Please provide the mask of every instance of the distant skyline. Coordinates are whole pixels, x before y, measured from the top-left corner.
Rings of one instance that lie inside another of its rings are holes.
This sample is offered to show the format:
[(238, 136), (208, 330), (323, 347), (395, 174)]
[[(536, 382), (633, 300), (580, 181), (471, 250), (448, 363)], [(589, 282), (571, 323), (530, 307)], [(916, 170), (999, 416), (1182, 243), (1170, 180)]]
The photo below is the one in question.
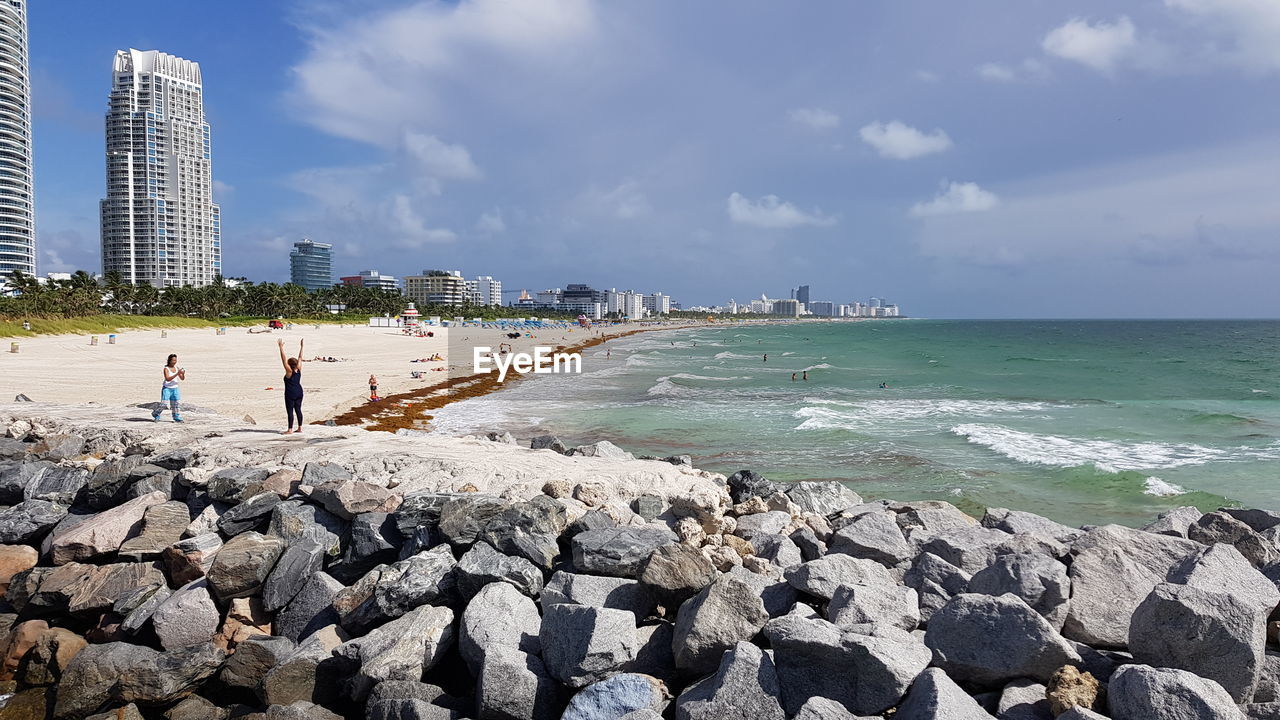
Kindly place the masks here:
[(810, 284), (813, 298), (840, 303), (886, 295), (921, 317), (1278, 317), (1280, 307), (1280, 4), (1253, 0), (1028, 1), (708, 2), (597, 3), (586, 0), (336, 1), (225, 2), (147, 13), (93, 0), (32, 4), (29, 20), (40, 272), (100, 268), (97, 207), (105, 186), (103, 126), (114, 54), (121, 49), (158, 50), (200, 62), (213, 147), (215, 200), (222, 205), (224, 274), (283, 282), (289, 279), (289, 249), (303, 237), (334, 245), (334, 275), (438, 266), (501, 279), (507, 289), (557, 287), (573, 282), (665, 292), (687, 305), (716, 304)]

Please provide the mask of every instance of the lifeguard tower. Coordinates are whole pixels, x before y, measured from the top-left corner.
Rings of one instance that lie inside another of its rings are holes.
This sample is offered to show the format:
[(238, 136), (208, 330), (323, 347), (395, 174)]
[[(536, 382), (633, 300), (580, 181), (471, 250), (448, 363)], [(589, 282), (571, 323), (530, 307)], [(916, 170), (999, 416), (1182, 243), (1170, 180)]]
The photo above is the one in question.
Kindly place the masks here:
[(421, 329), (421, 317), (413, 302), (409, 302), (407, 308), (402, 311), (401, 315), (403, 331), (407, 334), (418, 334)]

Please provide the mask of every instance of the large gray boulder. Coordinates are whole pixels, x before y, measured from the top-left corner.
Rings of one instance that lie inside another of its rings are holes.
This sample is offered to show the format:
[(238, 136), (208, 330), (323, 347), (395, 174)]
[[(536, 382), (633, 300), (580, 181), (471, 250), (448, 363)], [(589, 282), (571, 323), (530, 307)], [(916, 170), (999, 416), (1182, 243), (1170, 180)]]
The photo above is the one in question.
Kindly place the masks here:
[(1000, 720), (1054, 720), (1050, 702), (1046, 697), (1047, 688), (1045, 684), (1027, 680), (1018, 680), (1010, 683), (1001, 691), (997, 707), (997, 715)]
[(830, 622), (844, 629), (851, 629), (855, 626), (876, 623), (883, 623), (908, 631), (915, 630), (920, 623), (919, 600), (916, 591), (910, 588), (898, 585), (857, 585), (840, 585), (827, 607), (827, 617)]
[(956, 595), (966, 592), (971, 578), (969, 574), (932, 553), (924, 552), (915, 558), (911, 566), (904, 574), (903, 584), (917, 591), (919, 600), (921, 621), (927, 623), (932, 616)]
[[(359, 514), (371, 512), (392, 512), (398, 507), (400, 499), (393, 491), (371, 482), (353, 480), (349, 481), (330, 481), (313, 487), (310, 494), (311, 499), (321, 505), (331, 513), (345, 520), (350, 520)], [(303, 484), (307, 486), (305, 471)]]
[(894, 716), (895, 720), (996, 720), (979, 703), (967, 694), (939, 668), (929, 668), (920, 674), (904, 701)]
[(5, 544), (26, 543), (36, 540), (44, 535), (68, 515), (68, 506), (44, 500), (24, 500), (16, 505), (0, 510), (0, 542)]
[(1002, 508), (988, 508), (980, 523), (985, 527), (996, 529), (1012, 534), (1024, 533), (1066, 544), (1072, 543), (1082, 535), (1083, 531), (1064, 525), (1032, 513)]
[(261, 492), (265, 481), (271, 474), (268, 470), (253, 468), (228, 468), (219, 471), (210, 476), (205, 487), (206, 492), (215, 500), (226, 503), (235, 504), (245, 501)]
[(642, 527), (626, 527), (587, 531), (574, 536), (571, 542), (574, 567), (580, 572), (629, 578), (635, 578), (639, 576), (642, 563), (660, 546), (677, 541), (676, 535), (664, 526), (647, 525)]
[(323, 572), (316, 572), (308, 578), (302, 587), (290, 602), (276, 614), (273, 624), (274, 632), (295, 642), (299, 642), (321, 628), (338, 623), (340, 619), (333, 607), (334, 597), (345, 587), (331, 576)]
[(174, 591), (156, 607), (151, 617), (154, 628), (163, 648), (169, 650), (196, 645), (209, 641), (217, 631), (221, 621), (221, 616), (208, 590), (207, 581), (202, 577)]
[(856, 558), (845, 554), (831, 554), (787, 569), (784, 574), (787, 582), (800, 591), (825, 600), (831, 600), (839, 587), (846, 585), (866, 585), (889, 586), (897, 584), (895, 578), (884, 566), (873, 560)]
[(993, 564), (974, 574), (968, 585), (968, 592), (996, 596), (1008, 593), (1016, 595), (1044, 617), (1056, 629), (1060, 631), (1066, 619), (1070, 594), (1070, 581), (1066, 566), (1049, 556), (1036, 554), (1011, 554), (998, 557)]
[(454, 572), (460, 597), (465, 601), (475, 596), (480, 589), (493, 582), (506, 582), (530, 597), (537, 597), (543, 588), (544, 580), (541, 570), (524, 557), (506, 555), (497, 551), (488, 542), (478, 541), (460, 559)]
[(654, 610), (657, 601), (650, 588), (632, 579), (580, 574), (556, 571), (539, 596), (539, 603), (544, 611), (551, 605), (562, 603), (623, 610), (631, 612), (638, 623)]
[(1186, 538), (1190, 526), (1194, 524), (1203, 516), (1203, 512), (1192, 506), (1183, 506), (1160, 513), (1156, 520), (1143, 527), (1142, 530), (1157, 534)]
[(620, 610), (565, 604), (545, 606), (539, 637), (543, 660), (550, 675), (560, 682), (571, 687), (580, 688), (622, 671), (635, 659), (639, 646), (639, 642), (633, 614)]
[(359, 632), (383, 622), (399, 617), (416, 608), (432, 603), (447, 604), (456, 594), (456, 582), (454, 572), (456, 561), (448, 545), (441, 545), (398, 562), (383, 570), (372, 592), (360, 605), (342, 618), (342, 626), (352, 632)]
[(1045, 683), (1061, 665), (1081, 662), (1080, 654), (1043, 618), (1018, 597), (1011, 595), (997, 597), (967, 593), (956, 596), (931, 617), (924, 642), (934, 651), (936, 664), (957, 680), (985, 686), (997, 686), (1015, 678), (1032, 678)]
[(235, 598), (248, 597), (259, 593), (284, 549), (284, 541), (277, 537), (264, 535), (250, 531), (238, 535), (227, 542), (218, 552), (207, 574), (210, 589), (217, 600), (223, 603)]
[(220, 679), (229, 686), (245, 688), (256, 691), (268, 672), (295, 651), (296, 645), (289, 639), (277, 636), (257, 635), (238, 642), (234, 653), (229, 657), (220, 674)]
[[(280, 537), (289, 544), (307, 537), (313, 539), (321, 544), (329, 555), (336, 556), (341, 549), (341, 538), (346, 529), (346, 523), (336, 516), (308, 502), (295, 499), (285, 501), (273, 507), (268, 533)], [(352, 542), (361, 542), (360, 537), (353, 537)], [(357, 536), (362, 533), (353, 529)]]
[(268, 525), (275, 508), (282, 503), (280, 496), (274, 492), (264, 491), (230, 508), (217, 519), (216, 524), (219, 530), (227, 535), (236, 535), (249, 530), (264, 529)]
[(668, 703), (667, 689), (661, 681), (646, 674), (632, 673), (621, 673), (584, 687), (574, 696), (559, 720), (600, 720), (630, 718), (631, 714), (647, 710), (655, 713), (654, 717), (659, 718)]
[(665, 601), (664, 605), (676, 607), (708, 585), (717, 574), (715, 567), (701, 550), (682, 543), (669, 543), (658, 548), (643, 562), (638, 580)]
[(1106, 525), (1091, 530), (1075, 542), (1070, 572), (1072, 595), (1062, 633), (1067, 637), (1097, 648), (1124, 648), (1127, 644), (1132, 613), (1157, 584), (1165, 582), (1171, 571), (1204, 547), (1199, 543), (1176, 537), (1149, 533), (1116, 525)]
[(507, 648), (533, 654), (540, 653), (539, 635), (541, 624), (541, 617), (534, 602), (508, 583), (496, 582), (483, 587), (474, 597), (463, 612), (458, 637), (460, 653), (474, 675), (478, 675), (486, 653), (497, 648)]
[(224, 652), (208, 643), (161, 653), (151, 648), (120, 642), (90, 644), (73, 657), (62, 674), (53, 715), (57, 720), (81, 720), (108, 702), (121, 703), (159, 704), (175, 702), (191, 694), (203, 682), (214, 675), (221, 667), (225, 658)]
[(557, 720), (563, 706), (560, 687), (547, 671), (543, 661), (536, 656), (508, 647), (493, 647), (483, 656), (475, 687), (476, 703), (476, 716), (480, 718), (500, 718), (506, 720)]
[(124, 542), (118, 550), (118, 557), (136, 560), (155, 559), (162, 551), (180, 540), (191, 520), (191, 516), (187, 503), (180, 501), (169, 501), (154, 505), (146, 509), (140, 533)]
[(290, 544), (281, 555), (264, 585), (263, 592), (263, 605), (267, 611), (274, 612), (288, 605), (300, 591), (309, 578), (322, 570), (326, 554), (325, 549), (316, 539), (307, 537)]
[(156, 491), (128, 501), (118, 506), (87, 517), (70, 528), (53, 538), (50, 549), (51, 562), (56, 565), (96, 558), (116, 552), (125, 541), (141, 530), (144, 514), (149, 507), (165, 502), (169, 499), (165, 493)]
[(779, 702), (780, 687), (772, 659), (757, 647), (747, 642), (740, 642), (723, 654), (716, 673), (688, 687), (676, 701), (676, 720), (720, 720), (726, 718), (751, 718), (755, 720), (785, 720), (786, 716)]
[(775, 535), (783, 532), (792, 522), (791, 515), (784, 511), (770, 511), (741, 515), (737, 517), (735, 530), (733, 534), (744, 539), (751, 540), (762, 535)]
[(1125, 665), (1118, 669), (1112, 677), (1108, 689), (1108, 705), (1112, 720), (1245, 720), (1246, 716), (1236, 705), (1228, 692), (1217, 683), (1181, 669), (1155, 668), (1143, 665)]
[(913, 547), (907, 541), (897, 523), (893, 513), (883, 512), (862, 515), (833, 534), (828, 541), (828, 552), (873, 560), (887, 566), (892, 566), (913, 557), (916, 553)]
[(839, 703), (829, 699), (816, 696), (808, 700), (792, 720), (862, 720), (862, 718), (855, 716)]
[(722, 575), (711, 584), (680, 606), (675, 627), (673, 646), (677, 667), (694, 674), (702, 674), (714, 671), (719, 666), (721, 655), (741, 641), (749, 640), (763, 628), (769, 617), (761, 598), (750, 585), (731, 575)]
[(508, 555), (525, 558), (543, 570), (550, 570), (560, 553), (559, 538), (568, 526), (567, 510), (564, 505), (547, 496), (537, 496), (529, 501), (512, 504), (502, 509), (487, 520), (477, 536), (477, 540), (489, 543), (498, 551)]
[(1188, 528), (1188, 538), (1207, 545), (1218, 543), (1225, 543), (1235, 546), (1246, 559), (1256, 567), (1261, 568), (1280, 562), (1280, 550), (1246, 523), (1224, 512), (1219, 511), (1205, 514)]
[(797, 482), (787, 488), (786, 493), (792, 502), (803, 512), (813, 513), (825, 516), (831, 515), (863, 502), (861, 497), (842, 483), (837, 481), (820, 481), (818, 482)]
[[(845, 632), (824, 620), (793, 613), (769, 622), (764, 631), (773, 649), (781, 686), (783, 708), (790, 714), (797, 713), (812, 697), (822, 697), (837, 701), (855, 714), (878, 714), (898, 704), (916, 678), (930, 664), (931, 652), (910, 633), (885, 625), (862, 626), (857, 632)], [(843, 668), (842, 672), (816, 672), (814, 668)]]
[(1190, 586), (1164, 583), (1156, 586), (1134, 612), (1130, 625), (1129, 649), (1137, 663), (1183, 669), (1217, 682), (1228, 692), (1236, 703), (1248, 702), (1253, 695), (1263, 664), (1266, 636), (1266, 616), (1246, 601), (1225, 592), (1217, 592)]
[(763, 573), (758, 573), (741, 566), (733, 566), (726, 574), (734, 577), (751, 586), (754, 592), (760, 597), (766, 611), (770, 617), (778, 617), (791, 611), (796, 602), (798, 594), (794, 587), (783, 580), (781, 573), (771, 566), (767, 567)]
[(1270, 616), (1280, 602), (1280, 591), (1272, 580), (1252, 566), (1234, 546), (1224, 543), (1219, 543), (1204, 548), (1174, 568), (1169, 574), (1168, 582), (1187, 585), (1208, 591), (1226, 593), (1254, 607), (1264, 616)]
[(387, 680), (421, 680), (423, 673), (436, 665), (451, 647), (455, 636), (453, 611), (446, 607), (426, 606), (412, 611), (372, 631), (367, 635), (347, 641), (335, 650), (334, 654), (359, 663), (359, 668), (349, 681), (350, 696), (358, 701), (364, 700), (371, 688), (378, 683)]

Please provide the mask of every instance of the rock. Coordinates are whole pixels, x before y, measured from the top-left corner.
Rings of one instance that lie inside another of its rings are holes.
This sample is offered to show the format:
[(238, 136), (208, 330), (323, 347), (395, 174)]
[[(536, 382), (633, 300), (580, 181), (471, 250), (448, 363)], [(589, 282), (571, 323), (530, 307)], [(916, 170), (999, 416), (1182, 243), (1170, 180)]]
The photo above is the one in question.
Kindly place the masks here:
[(151, 619), (163, 648), (169, 650), (205, 643), (217, 632), (221, 618), (209, 592), (206, 579), (200, 578), (176, 590), (155, 609)]
[(748, 470), (743, 470), (735, 473), (728, 478), (727, 483), (730, 495), (734, 503), (744, 502), (752, 497), (768, 497), (778, 490), (777, 486), (755, 472)]
[(1008, 595), (997, 597), (967, 593), (956, 596), (931, 617), (924, 641), (934, 652), (937, 665), (958, 681), (990, 686), (1021, 678), (1032, 678), (1046, 683), (1061, 665), (1082, 660), (1076, 650), (1042, 617), (1016, 596)]
[(1155, 521), (1142, 528), (1146, 532), (1185, 538), (1191, 525), (1195, 524), (1204, 514), (1197, 508), (1192, 506), (1182, 506), (1161, 513)]
[(488, 519), (476, 538), (488, 543), (501, 553), (525, 558), (543, 570), (550, 570), (560, 552), (558, 537), (568, 524), (564, 505), (544, 497), (538, 497), (528, 502), (516, 503), (503, 508)]
[(608, 441), (598, 441), (598, 442), (572, 448), (568, 454), (572, 456), (579, 456), (600, 458), (614, 460), (634, 460), (634, 456)]
[(606, 720), (612, 718), (630, 718), (632, 713), (647, 710), (656, 713), (655, 717), (660, 717), (668, 702), (668, 695), (665, 685), (654, 677), (635, 673), (621, 673), (584, 687), (574, 696), (561, 716), (561, 720)]
[(89, 645), (72, 659), (62, 677), (53, 716), (59, 720), (85, 717), (108, 701), (147, 704), (161, 704), (174, 702), (192, 693), (200, 684), (218, 671), (224, 661), (224, 653), (209, 643), (161, 653), (149, 648), (117, 642), (98, 645)]
[(1280, 702), (1280, 654), (1268, 649), (1265, 654), (1256, 689), (1251, 702), (1255, 704), (1262, 703), (1273, 703)]
[(118, 552), (121, 558), (136, 560), (155, 559), (166, 548), (179, 541), (192, 519), (187, 504), (180, 501), (168, 501), (151, 506), (145, 510), (141, 532), (123, 543)]
[(463, 556), (457, 565), (455, 572), (459, 594), (464, 601), (468, 601), (485, 586), (494, 582), (508, 583), (524, 594), (536, 598), (543, 588), (544, 581), (542, 573), (533, 563), (522, 557), (512, 557), (498, 552), (486, 542), (476, 542)]
[(233, 505), (244, 501), (262, 492), (263, 484), (270, 475), (269, 471), (263, 469), (249, 468), (228, 468), (214, 473), (209, 479), (206, 486), (206, 491), (215, 500)]
[[(341, 552), (341, 538), (347, 531), (346, 522), (323, 509), (299, 500), (287, 500), (273, 507), (268, 533), (277, 536), (289, 544), (306, 537), (318, 541), (329, 555), (336, 556)], [(352, 536), (350, 544), (362, 544), (370, 541), (366, 534), (371, 527), (377, 527), (377, 536), (399, 538), (398, 530), (393, 536), (388, 536), (380, 523), (364, 522), (359, 529), (353, 526), (351, 532)], [(388, 540), (385, 549), (393, 551), (385, 559), (394, 559), (394, 547), (399, 543)], [(377, 514), (371, 514), (371, 521), (379, 519)]]
[(492, 652), (485, 654), (476, 684), (476, 715), (482, 718), (518, 718), (530, 720), (556, 720), (564, 704), (560, 699), (560, 687), (547, 673), (546, 666), (535, 656), (507, 648), (494, 648)]
[(868, 513), (856, 519), (832, 535), (828, 542), (828, 552), (834, 554), (845, 554), (853, 557), (874, 560), (888, 566), (892, 566), (904, 560), (912, 558), (916, 554), (901, 532), (893, 516), (886, 513)]
[[(65, 669), (71, 661), (87, 644), (85, 639), (64, 628), (50, 628), (40, 633), (20, 664), (19, 677), (23, 684), (30, 686), (43, 685), (52, 685), (58, 683)], [(6, 657), (6, 675), (8, 661), (10, 657)]]
[(344, 658), (334, 657), (334, 651), (341, 646), (347, 636), (336, 626), (329, 626), (314, 633), (291, 654), (268, 671), (261, 684), (261, 696), (267, 704), (288, 704), (302, 700), (324, 703), (339, 696), (343, 679), (348, 673), (343, 671)]
[(748, 585), (739, 579), (728, 575), (723, 575), (680, 606), (675, 627), (673, 647), (677, 667), (694, 674), (702, 674), (713, 671), (719, 664), (721, 655), (740, 641), (749, 640), (763, 628), (769, 616), (759, 595)]
[(45, 620), (28, 620), (17, 624), (11, 628), (3, 643), (3, 663), (0, 667), (0, 681), (10, 681), (14, 679), (24, 658), (38, 642), (41, 636), (51, 630)]
[(0, 511), (0, 543), (9, 544), (30, 542), (41, 537), (66, 517), (69, 511), (66, 506), (43, 500), (24, 500), (18, 504)]
[(996, 596), (1010, 593), (1022, 599), (1027, 605), (1040, 614), (1057, 630), (1061, 630), (1067, 615), (1070, 592), (1070, 581), (1066, 566), (1049, 556), (1036, 554), (1011, 554), (998, 557), (993, 564), (973, 575), (968, 585), (968, 592)]
[(782, 533), (791, 523), (791, 515), (783, 511), (765, 511), (752, 514), (745, 514), (738, 517), (734, 535), (746, 540), (750, 540), (761, 535), (774, 535)]
[(674, 626), (671, 622), (659, 621), (650, 625), (638, 626), (637, 631), (639, 646), (635, 659), (628, 667), (629, 671), (648, 675), (667, 682), (674, 682), (678, 676), (673, 650)]
[(534, 450), (548, 449), (560, 454), (569, 455), (569, 448), (559, 438), (549, 435), (544, 435), (533, 438), (530, 442), (530, 448)]
[(1280, 512), (1271, 510), (1251, 508), (1220, 508), (1219, 512), (1224, 513), (1246, 524), (1256, 532), (1261, 533), (1280, 525)]
[(542, 649), (542, 658), (550, 675), (560, 682), (572, 687), (579, 688), (603, 679), (624, 669), (626, 665), (635, 659), (638, 648), (638, 639), (633, 615), (626, 611), (566, 604), (545, 605), (539, 638)]
[(315, 539), (305, 538), (288, 546), (278, 559), (263, 588), (262, 599), (264, 608), (270, 612), (274, 612), (286, 606), (298, 593), (307, 580), (323, 568), (325, 555), (325, 549)]
[(144, 720), (143, 716), (135, 704), (131, 704), (105, 712), (89, 716), (86, 720)]
[(489, 651), (504, 648), (537, 655), (541, 648), (539, 638), (541, 619), (537, 607), (531, 599), (509, 584), (497, 582), (485, 586), (477, 593), (463, 612), (458, 639), (459, 652), (474, 675), (478, 675), (485, 656)]
[(1088, 710), (1094, 707), (1098, 699), (1100, 684), (1091, 673), (1082, 671), (1070, 664), (1059, 669), (1050, 677), (1045, 694), (1051, 714), (1056, 717), (1076, 707)]
[(300, 642), (319, 629), (339, 622), (339, 617), (333, 606), (333, 601), (337, 594), (344, 586), (331, 576), (323, 572), (316, 572), (306, 579), (301, 588), (288, 605), (279, 611), (275, 617), (274, 628), (278, 634), (295, 642)]
[[(442, 688), (426, 683), (414, 681), (393, 681), (383, 681), (372, 689), (366, 703), (366, 720), (399, 720), (403, 718), (420, 718), (439, 717), (453, 720), (454, 715), (443, 706), (430, 704), (438, 700), (445, 700), (449, 698)], [(432, 714), (439, 711), (445, 714)]]
[(650, 589), (635, 580), (620, 578), (578, 574), (556, 571), (539, 596), (539, 602), (544, 612), (553, 604), (571, 604), (628, 611), (633, 614), (636, 622), (641, 621), (653, 611), (657, 601)]
[(710, 560), (699, 550), (680, 543), (670, 543), (655, 549), (641, 565), (639, 579), (642, 584), (653, 589), (667, 607), (677, 607), (688, 598), (699, 592), (713, 580), (717, 573)]
[(925, 501), (912, 503), (894, 503), (888, 508), (896, 514), (895, 520), (904, 535), (911, 534), (927, 535), (953, 530), (967, 530), (979, 525), (978, 521), (949, 503), (942, 501)]
[(1236, 703), (1248, 702), (1252, 696), (1262, 667), (1266, 639), (1265, 614), (1231, 594), (1204, 590), (1195, 587), (1165, 583), (1156, 586), (1133, 613), (1129, 635), (1129, 649), (1136, 663), (1183, 669), (1216, 682), (1224, 688)]
[(995, 720), (994, 716), (987, 712), (938, 668), (929, 668), (919, 675), (894, 717), (895, 720)]
[(933, 533), (913, 530), (911, 538), (921, 551), (931, 553), (945, 560), (971, 575), (992, 564), (998, 555), (1022, 551), (1057, 556), (1066, 554), (1066, 547), (1054, 540), (1044, 541), (1027, 534), (1011, 535), (1002, 531), (983, 527), (956, 528), (952, 527)]
[(908, 631), (915, 630), (920, 622), (918, 595), (914, 589), (893, 584), (872, 584), (839, 585), (827, 608), (828, 621), (844, 629), (850, 629), (854, 626), (880, 622)]
[(806, 526), (792, 531), (788, 537), (800, 549), (802, 561), (806, 562), (820, 558), (827, 553), (826, 543), (818, 539), (813, 530)]
[(30, 446), (28, 450), (31, 454), (41, 456), (46, 459), (56, 462), (77, 457), (82, 454), (85, 444), (85, 439), (77, 435), (61, 433), (48, 434)]
[(1200, 544), (1185, 539), (1148, 533), (1116, 525), (1108, 525), (1093, 529), (1076, 541), (1069, 573), (1072, 584), (1072, 595), (1062, 633), (1066, 636), (1094, 647), (1107, 648), (1123, 648), (1127, 645), (1130, 620), (1134, 610), (1157, 584), (1164, 582), (1174, 568), (1203, 548)]
[(196, 457), (196, 451), (188, 447), (183, 447), (166, 451), (149, 459), (150, 463), (170, 471), (178, 471), (194, 465)]
[(31, 500), (36, 499), (54, 502), (65, 505), (71, 505), (88, 481), (91, 473), (78, 467), (54, 466), (47, 468), (31, 480), (24, 489), (24, 499)]
[[(7, 505), (17, 504), (27, 498), (27, 487), (37, 482), (43, 474), (55, 466), (52, 462), (44, 461), (27, 461), (16, 463), (7, 463), (0, 466), (0, 503)], [(70, 505), (68, 501), (59, 504)]]
[(1223, 543), (1234, 545), (1246, 559), (1256, 567), (1264, 567), (1280, 561), (1280, 551), (1247, 524), (1221, 511), (1206, 514), (1188, 527), (1188, 539), (1208, 545)]
[(1006, 685), (1000, 695), (997, 707), (997, 716), (1002, 720), (1054, 720), (1054, 716), (1050, 712), (1050, 704), (1046, 697), (1046, 686), (1032, 681), (1018, 680)]
[[(377, 512), (394, 512), (400, 504), (400, 496), (385, 488), (371, 482), (353, 481), (330, 481), (314, 487), (310, 494), (311, 499), (320, 504), (331, 513), (342, 519), (349, 520), (362, 513)], [(306, 485), (306, 470), (302, 482)], [(309, 462), (308, 468), (314, 464)]]
[(920, 612), (922, 621), (927, 623), (934, 613), (942, 607), (955, 596), (966, 591), (971, 577), (962, 570), (931, 553), (925, 552), (917, 556), (911, 567), (905, 574), (903, 580), (905, 585), (917, 591), (920, 603)]
[(275, 508), (283, 502), (275, 492), (264, 491), (234, 506), (221, 515), (217, 520), (217, 526), (223, 533), (232, 536), (251, 530), (261, 530), (266, 528)]
[(1253, 607), (1264, 616), (1269, 616), (1280, 602), (1280, 591), (1268, 577), (1252, 567), (1233, 545), (1221, 543), (1201, 549), (1171, 570), (1168, 577), (1169, 582), (1191, 586), (1207, 591), (1227, 593)]
[(142, 588), (159, 588), (165, 585), (164, 575), (154, 563), (119, 563), (99, 566), (69, 563), (42, 573), (36, 588), (26, 600), (23, 611), (47, 616), (67, 613), (86, 616), (112, 609), (115, 603)]
[(774, 535), (756, 535), (750, 540), (755, 551), (754, 556), (779, 568), (787, 568), (798, 565), (804, 561), (801, 551), (788, 536), (780, 534)]
[(632, 527), (587, 531), (574, 536), (571, 542), (574, 567), (582, 572), (630, 578), (639, 577), (641, 565), (657, 547), (676, 541), (676, 536), (664, 526), (649, 525), (641, 527)]
[(1106, 717), (1098, 713), (1079, 707), (1075, 707), (1058, 716), (1057, 720), (1108, 720)]
[(227, 615), (222, 620), (222, 625), (212, 642), (219, 647), (232, 650), (239, 644), (252, 637), (271, 634), (271, 616), (267, 615), (267, 611), (262, 609), (262, 601), (255, 597), (249, 598), (236, 598), (227, 609)]
[(164, 716), (166, 720), (226, 720), (228, 714), (227, 711), (215, 705), (206, 699), (197, 695), (191, 695), (178, 703), (172, 708), (166, 712)]
[(222, 603), (234, 598), (246, 597), (259, 593), (284, 549), (283, 540), (273, 536), (265, 536), (251, 530), (236, 536), (226, 543), (218, 552), (207, 574), (209, 586), (215, 598)]
[(268, 672), (295, 652), (296, 646), (292, 641), (286, 638), (274, 636), (254, 636), (244, 640), (237, 645), (235, 653), (229, 657), (221, 672), (220, 678), (227, 686), (245, 688), (256, 691)]
[(1217, 683), (1184, 670), (1163, 668), (1158, 669), (1142, 665), (1125, 665), (1118, 669), (1112, 678), (1108, 688), (1108, 701), (1111, 717), (1115, 720), (1177, 720), (1183, 718), (1202, 720), (1244, 720), (1245, 716), (1236, 706), (1228, 692)]
[(111, 509), (103, 511), (84, 520), (53, 540), (51, 548), (51, 560), (56, 566), (70, 562), (95, 558), (117, 551), (124, 542), (140, 530), (144, 514), (149, 507), (165, 502), (168, 498), (163, 492), (152, 492)]
[(344, 720), (340, 716), (319, 705), (304, 701), (298, 701), (287, 706), (279, 705), (273, 705), (268, 708), (264, 720)]
[(379, 682), (389, 680), (420, 680), (424, 672), (435, 666), (450, 648), (454, 640), (453, 612), (446, 607), (424, 606), (411, 611), (362, 637), (349, 640), (335, 650), (335, 654), (360, 663), (360, 667), (350, 679), (351, 697), (358, 701), (364, 700), (370, 689)]
[(456, 584), (453, 572), (456, 562), (448, 546), (442, 545), (393, 564), (384, 570), (371, 594), (355, 610), (342, 617), (343, 627), (351, 631), (363, 631), (378, 624), (404, 615), (415, 608), (432, 603), (448, 603), (456, 594)]
[[(857, 632), (846, 632), (819, 618), (807, 618), (794, 613), (769, 622), (764, 631), (772, 647), (781, 685), (782, 703), (788, 713), (795, 713), (815, 695), (837, 701), (856, 714), (878, 714), (898, 704), (914, 680), (930, 662), (931, 652), (910, 633), (884, 625), (865, 626)], [(815, 672), (815, 668), (846, 668), (845, 672)]]
[(724, 654), (714, 675), (688, 687), (676, 701), (676, 720), (718, 720), (732, 717), (762, 720), (785, 720), (786, 716), (779, 702), (780, 690), (777, 674), (772, 659), (755, 646), (741, 641)]
[(490, 519), (497, 515), (511, 503), (496, 497), (474, 493), (465, 493), (445, 500), (439, 511), (438, 529), (442, 536), (452, 545), (462, 548), (469, 547)]
[(823, 482), (797, 482), (786, 489), (786, 494), (801, 511), (826, 516), (831, 515), (863, 502), (862, 498), (842, 483), (835, 481)]
[(861, 720), (847, 710), (844, 706), (837, 702), (826, 698), (816, 696), (809, 699), (800, 709), (798, 713), (794, 716), (793, 720)]
[(818, 559), (803, 563), (786, 570), (785, 575), (787, 582), (797, 589), (810, 595), (826, 600), (831, 600), (839, 587), (843, 585), (870, 585), (887, 586), (896, 584), (894, 577), (880, 564), (872, 560), (856, 558), (845, 554), (830, 554)]
[[(115, 506), (124, 500), (124, 496), (129, 486), (141, 478), (133, 471), (143, 467), (143, 455), (131, 455), (104, 461), (95, 468), (80, 493), (80, 500), (90, 510), (99, 511)], [(157, 466), (148, 465), (147, 468), (161, 469)]]
[(178, 541), (161, 552), (160, 557), (174, 583), (185, 584), (206, 575), (213, 564), (216, 554), (223, 546), (221, 538), (215, 533), (204, 533), (193, 537)]
[[(394, 516), (387, 513), (361, 513), (351, 521), (345, 548), (340, 562), (330, 566), (329, 572), (342, 581), (352, 581), (379, 564), (395, 562), (400, 556), (400, 552), (404, 543)], [(336, 516), (321, 510), (324, 514), (337, 520)], [(318, 523), (314, 528), (323, 530)], [(321, 540), (327, 542), (327, 537)]]
[(665, 499), (659, 495), (653, 494), (644, 494), (632, 501), (631, 506), (634, 512), (647, 522), (651, 522), (667, 510), (669, 506)]
[(1011, 534), (1020, 534), (1024, 533), (1062, 543), (1070, 544), (1083, 535), (1083, 531), (1069, 527), (1032, 513), (1002, 508), (988, 508), (980, 522), (984, 527), (1001, 530)]
[(36, 566), (40, 555), (35, 549), (25, 545), (0, 545), (0, 598), (4, 597), (12, 577), (16, 574), (30, 569)]

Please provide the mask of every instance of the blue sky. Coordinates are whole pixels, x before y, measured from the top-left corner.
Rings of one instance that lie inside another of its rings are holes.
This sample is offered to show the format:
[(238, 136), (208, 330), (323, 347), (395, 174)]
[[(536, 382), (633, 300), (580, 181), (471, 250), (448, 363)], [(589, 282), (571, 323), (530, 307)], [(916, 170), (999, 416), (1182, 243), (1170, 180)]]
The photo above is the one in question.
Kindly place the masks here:
[(336, 244), (339, 274), (370, 268), (399, 275), (436, 267), (499, 277), (508, 289), (556, 287), (573, 282), (669, 293), (685, 303), (719, 303), (811, 284), (814, 298), (846, 302), (874, 295), (897, 301), (911, 314), (936, 317), (1277, 317), (1280, 309), (1280, 7), (1274, 0), (1020, 0), (761, 2), (522, 0), (171, 3), (156, 13), (95, 0), (32, 3), (31, 28), (41, 271), (99, 267), (97, 207), (104, 185), (102, 124), (113, 53), (118, 48), (158, 49), (201, 62), (213, 139), (217, 199), (223, 206), (225, 271), (262, 280), (287, 280), (287, 248), (301, 236)]

